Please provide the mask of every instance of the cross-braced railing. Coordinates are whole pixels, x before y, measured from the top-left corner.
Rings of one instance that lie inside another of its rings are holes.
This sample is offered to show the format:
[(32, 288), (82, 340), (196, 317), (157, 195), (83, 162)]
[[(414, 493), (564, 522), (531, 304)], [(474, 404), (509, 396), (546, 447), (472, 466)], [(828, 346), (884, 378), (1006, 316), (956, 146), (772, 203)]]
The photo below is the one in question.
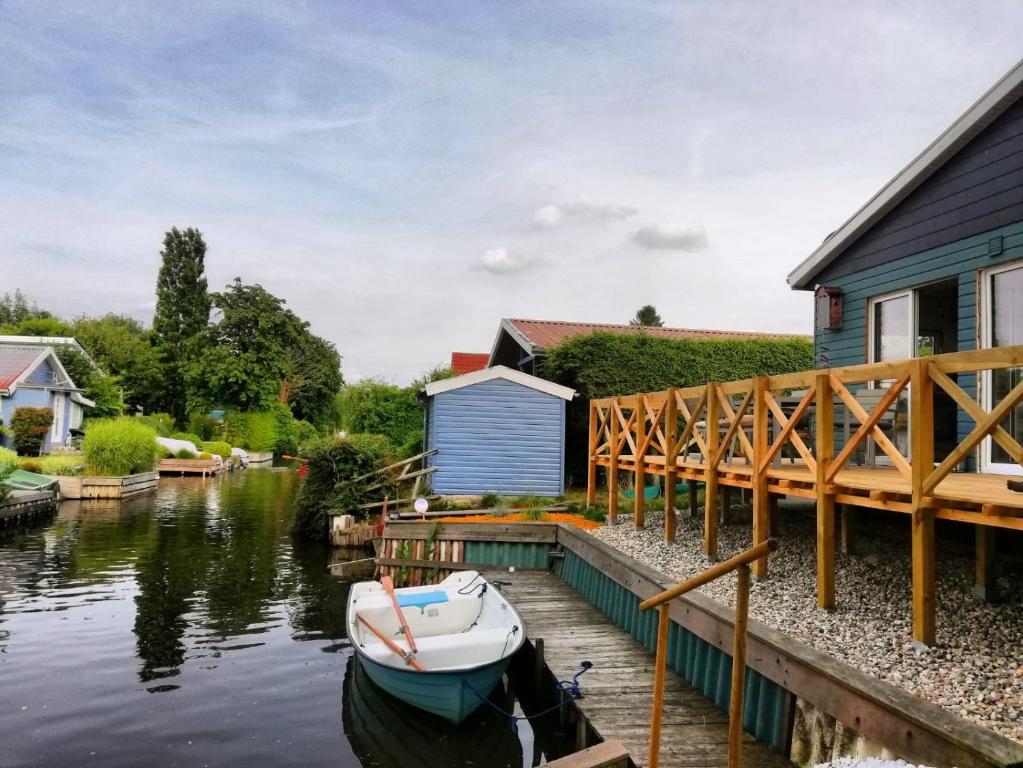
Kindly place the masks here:
[[(977, 525), (978, 590), (990, 576), (991, 542), (993, 528), (1023, 529), (1023, 496), (1006, 489), (1005, 477), (964, 472), (988, 438), (1015, 465), (1023, 468), (1023, 417), (1017, 431), (1005, 426), (1023, 399), (1023, 381), (997, 392), (988, 384), (996, 371), (1023, 367), (1023, 345), (839, 368), (806, 371), (593, 400), (590, 405), (588, 503), (595, 504), (598, 467), (606, 469), (610, 520), (617, 521), (620, 474), (632, 473), (634, 524), (644, 526), (648, 477), (663, 477), (666, 539), (674, 541), (676, 530), (675, 500), (679, 481), (687, 481), (691, 508), (695, 512), (697, 482), (704, 486), (703, 549), (709, 557), (717, 556), (718, 498), (727, 503), (729, 489), (747, 489), (752, 493), (754, 546), (768, 540), (774, 499), (785, 494), (812, 498), (817, 502), (817, 603), (826, 609), (835, 605), (836, 505), (882, 509), (912, 515), (914, 638), (928, 643), (934, 640), (934, 520), (961, 520)], [(935, 397), (969, 418), (957, 419), (961, 425), (940, 452), (936, 450)], [(766, 559), (753, 563), (754, 575), (767, 576)], [(847, 516), (843, 513), (843, 535), (848, 534)]]

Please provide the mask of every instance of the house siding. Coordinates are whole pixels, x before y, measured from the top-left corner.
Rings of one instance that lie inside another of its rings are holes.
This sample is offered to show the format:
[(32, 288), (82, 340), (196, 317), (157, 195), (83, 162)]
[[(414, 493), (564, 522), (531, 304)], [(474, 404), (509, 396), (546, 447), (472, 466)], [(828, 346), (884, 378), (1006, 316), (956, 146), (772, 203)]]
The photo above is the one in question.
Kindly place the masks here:
[[(18, 387), (11, 396), (0, 396), (0, 418), (5, 426), (9, 426), (11, 418), (18, 407), (31, 407), (36, 408), (45, 407), (54, 408), (55, 398), (60, 397), (65, 399), (65, 415), (60, 436), (56, 440), (52, 439), (52, 430), (47, 432), (42, 452), (47, 452), (58, 446), (63, 445), (69, 435), (71, 404), (69, 392), (30, 387), (23, 385)], [(9, 436), (2, 436), (2, 446), (11, 447), (12, 441)]]
[(32, 385), (43, 386), (51, 386), (55, 384), (54, 369), (49, 360), (44, 360), (33, 370), (24, 378), (24, 383)]
[(840, 278), (852, 276), (882, 265), (889, 268), (904, 258), (963, 241), (968, 238), (1023, 220), (1023, 99), (1011, 106), (985, 129), (815, 277), (813, 281), (823, 285), (836, 285)]
[(448, 495), (478, 495), (488, 492), (521, 495), (556, 496), (563, 494), (563, 476), (565, 417), (565, 402), (562, 398), (537, 391), (508, 380), (493, 379), (435, 395), (428, 403), (428, 447), (439, 449), (430, 462), (439, 470), (430, 477), (433, 492)]

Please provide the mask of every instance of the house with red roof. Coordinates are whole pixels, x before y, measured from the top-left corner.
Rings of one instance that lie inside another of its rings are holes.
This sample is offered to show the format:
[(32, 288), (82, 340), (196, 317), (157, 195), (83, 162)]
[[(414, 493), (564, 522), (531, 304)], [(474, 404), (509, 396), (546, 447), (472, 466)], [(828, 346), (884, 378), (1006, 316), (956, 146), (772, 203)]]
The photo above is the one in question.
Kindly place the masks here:
[[(45, 407), (53, 410), (53, 421), (42, 448), (45, 453), (66, 443), (71, 432), (82, 427), (83, 408), (95, 406), (75, 384), (59, 360), (53, 346), (39, 344), (34, 342), (0, 341), (0, 421), (7, 427), (18, 407)], [(11, 438), (3, 436), (4, 444), (9, 444)]]
[(795, 339), (812, 340), (812, 336), (773, 333), (639, 326), (624, 324), (609, 324), (521, 319), (502, 319), (488, 362), (488, 366), (502, 365), (534, 375), (542, 369), (542, 362), (548, 351), (573, 338), (598, 332), (625, 334), (641, 333), (660, 338), (702, 340)]

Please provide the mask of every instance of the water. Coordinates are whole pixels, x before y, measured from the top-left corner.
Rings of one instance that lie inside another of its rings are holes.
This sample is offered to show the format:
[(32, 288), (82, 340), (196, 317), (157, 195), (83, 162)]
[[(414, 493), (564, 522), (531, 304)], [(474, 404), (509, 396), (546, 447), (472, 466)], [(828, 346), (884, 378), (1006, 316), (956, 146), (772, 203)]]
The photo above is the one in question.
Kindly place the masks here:
[[(328, 548), (290, 538), (292, 504), (299, 480), (292, 472), (250, 470), (212, 480), (162, 480), (157, 493), (119, 503), (64, 502), (55, 520), (0, 541), (0, 766), (259, 766), (263, 765), (352, 766), (536, 765), (542, 754), (527, 723), (513, 733), (502, 716), (485, 706), (458, 730), (421, 714), (374, 689), (356, 667), (346, 636), (344, 614), (349, 582), (328, 575)], [(504, 707), (518, 706), (511, 694), (499, 689), (493, 700)]]

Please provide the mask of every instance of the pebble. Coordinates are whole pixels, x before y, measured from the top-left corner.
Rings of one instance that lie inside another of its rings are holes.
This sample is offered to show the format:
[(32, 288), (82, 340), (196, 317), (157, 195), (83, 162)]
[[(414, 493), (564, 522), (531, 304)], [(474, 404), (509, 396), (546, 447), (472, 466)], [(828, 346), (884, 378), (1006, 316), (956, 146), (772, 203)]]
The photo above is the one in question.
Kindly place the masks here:
[[(1000, 579), (1000, 594), (1011, 596), (1010, 601), (994, 604), (977, 599), (973, 590), (974, 565), (972, 558), (939, 550), (937, 574), (937, 609), (938, 645), (918, 649), (912, 642), (910, 541), (859, 534), (859, 546), (864, 555), (836, 555), (836, 609), (829, 611), (816, 608), (815, 530), (812, 520), (796, 514), (786, 514), (784, 506), (775, 521), (779, 549), (771, 555), (768, 580), (753, 582), (750, 598), (750, 616), (852, 666), (1023, 744), (1023, 723), (1015, 709), (1023, 699), (1023, 580), (1018, 576)], [(680, 582), (707, 568), (708, 562), (702, 553), (702, 518), (679, 517), (675, 543), (663, 541), (663, 513), (648, 510), (646, 528), (636, 530), (629, 515), (619, 515), (619, 524), (594, 529), (592, 533), (612, 546)], [(719, 528), (719, 555), (723, 560), (751, 546), (751, 527), (749, 523), (724, 525)], [(735, 578), (727, 577), (700, 588), (703, 593), (730, 606), (735, 604)], [(893, 763), (874, 762), (863, 765), (888, 765)]]

